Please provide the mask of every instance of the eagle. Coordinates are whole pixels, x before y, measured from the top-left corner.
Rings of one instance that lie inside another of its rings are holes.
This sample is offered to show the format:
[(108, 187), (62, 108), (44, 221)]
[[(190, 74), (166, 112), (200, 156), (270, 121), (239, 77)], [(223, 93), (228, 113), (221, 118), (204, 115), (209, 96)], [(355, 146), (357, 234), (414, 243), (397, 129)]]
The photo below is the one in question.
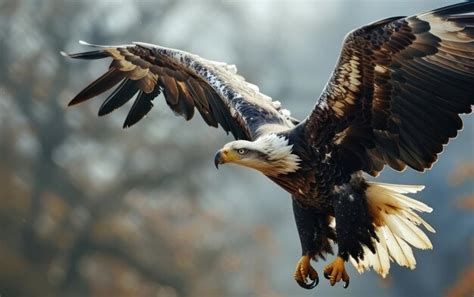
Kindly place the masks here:
[(459, 115), (470, 113), (474, 102), (474, 2), (457, 4), (407, 17), (391, 17), (357, 28), (346, 35), (337, 64), (313, 109), (304, 120), (295, 119), (280, 103), (261, 93), (257, 86), (245, 81), (234, 65), (208, 60), (192, 53), (141, 42), (118, 46), (88, 45), (94, 47), (92, 51), (63, 55), (72, 58), (90, 60), (112, 58), (109, 69), (74, 97), (68, 105), (76, 105), (116, 87), (99, 108), (99, 117), (108, 114), (135, 98), (122, 127), (130, 127), (142, 119), (153, 108), (153, 100), (161, 94), (172, 111), (190, 121), (196, 110), (209, 126), (222, 128), (236, 139), (224, 145), (215, 155), (215, 166), (231, 163), (258, 170), (290, 194), (302, 252), (293, 277), (302, 288), (312, 289), (319, 283), (319, 275), (310, 262), (326, 258), (337, 247), (336, 257), (322, 272), (332, 286), (343, 280), (345, 289), (349, 284), (349, 276), (345, 267), (346, 262), (351, 262), (360, 273), (372, 269), (384, 278), (389, 272), (391, 262), (413, 269), (416, 263), (412, 248), (432, 249), (432, 244), (425, 232), (436, 232), (418, 213), (433, 211), (429, 206), (405, 195), (423, 190), (423, 186), (380, 183), (366, 180), (378, 175), (386, 165), (400, 172), (408, 167), (421, 172), (431, 168), (450, 139), (455, 137), (463, 125)]

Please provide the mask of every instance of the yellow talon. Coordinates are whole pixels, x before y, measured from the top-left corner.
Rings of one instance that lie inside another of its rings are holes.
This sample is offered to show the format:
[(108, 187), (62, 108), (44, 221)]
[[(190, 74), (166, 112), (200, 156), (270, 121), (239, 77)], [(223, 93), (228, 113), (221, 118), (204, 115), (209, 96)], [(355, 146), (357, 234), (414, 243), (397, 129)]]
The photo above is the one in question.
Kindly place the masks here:
[[(311, 258), (307, 255), (303, 255), (297, 263), (294, 275), (296, 282), (302, 287), (306, 289), (311, 289), (317, 286), (319, 282), (319, 278), (317, 273), (315, 269), (311, 266), (310, 262)], [(307, 284), (307, 278), (313, 281)]]
[(330, 264), (325, 267), (324, 271), (324, 275), (328, 280), (329, 278), (331, 286), (333, 286), (342, 279), (345, 283), (343, 288), (347, 288), (349, 285), (349, 276), (346, 271), (345, 269), (344, 262), (345, 262), (343, 258), (339, 256), (337, 256), (335, 260)]

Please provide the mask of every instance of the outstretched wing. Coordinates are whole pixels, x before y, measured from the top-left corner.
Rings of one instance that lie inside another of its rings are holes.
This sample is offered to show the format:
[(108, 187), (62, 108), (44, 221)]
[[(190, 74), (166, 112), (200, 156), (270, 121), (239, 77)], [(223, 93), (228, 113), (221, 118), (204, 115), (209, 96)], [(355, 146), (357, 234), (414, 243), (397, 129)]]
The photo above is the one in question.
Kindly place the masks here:
[(397, 170), (402, 170), (407, 166), (419, 171), (430, 168), (449, 139), (456, 136), (463, 124), (458, 114), (471, 112), (471, 107), (474, 102), (474, 3), (462, 3), (419, 15), (386, 19), (353, 31), (346, 37), (338, 65), (310, 116), (301, 124), (314, 147), (330, 146), (348, 174), (361, 169), (375, 176), (387, 164)]
[(265, 124), (278, 125), (285, 127), (293, 127), (293, 120), (289, 118), (289, 112), (280, 108), (280, 103), (259, 92), (258, 87), (245, 81), (243, 77), (237, 74), (235, 66), (207, 60), (196, 55), (181, 51), (143, 43), (135, 43), (131, 45), (119, 46), (104, 46), (90, 45), (99, 49), (93, 51), (75, 54), (62, 54), (69, 57), (88, 60), (105, 58), (109, 57), (113, 59), (108, 71), (89, 85), (76, 96), (72, 100), (69, 105), (77, 104), (94, 97), (118, 85), (103, 103), (99, 110), (99, 116), (107, 114), (122, 106), (136, 95), (135, 100), (124, 123), (124, 127), (131, 126), (140, 120), (150, 111), (153, 106), (152, 100), (162, 92), (169, 107), (176, 113), (189, 120), (193, 117), (195, 107), (208, 125), (216, 127), (220, 125), (226, 132), (231, 132), (236, 139), (251, 139), (257, 136), (260, 127)]

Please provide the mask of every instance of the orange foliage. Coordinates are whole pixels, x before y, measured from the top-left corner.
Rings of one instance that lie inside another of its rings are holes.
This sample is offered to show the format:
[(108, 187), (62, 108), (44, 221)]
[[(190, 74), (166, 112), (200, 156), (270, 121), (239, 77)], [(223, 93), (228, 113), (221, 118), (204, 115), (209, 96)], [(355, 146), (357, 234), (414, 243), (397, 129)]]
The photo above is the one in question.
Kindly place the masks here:
[(470, 211), (474, 211), (474, 195), (468, 195), (468, 196), (460, 198), (460, 199), (458, 202), (458, 204), (459, 208), (464, 209)]
[(450, 175), (449, 181), (452, 186), (456, 186), (460, 185), (470, 179), (474, 179), (474, 162), (470, 162), (472, 163), (461, 164), (463, 165), (458, 166), (454, 172)]
[(470, 266), (462, 272), (461, 273), (457, 281), (451, 289), (447, 292), (446, 297), (470, 297), (474, 296), (474, 266)]

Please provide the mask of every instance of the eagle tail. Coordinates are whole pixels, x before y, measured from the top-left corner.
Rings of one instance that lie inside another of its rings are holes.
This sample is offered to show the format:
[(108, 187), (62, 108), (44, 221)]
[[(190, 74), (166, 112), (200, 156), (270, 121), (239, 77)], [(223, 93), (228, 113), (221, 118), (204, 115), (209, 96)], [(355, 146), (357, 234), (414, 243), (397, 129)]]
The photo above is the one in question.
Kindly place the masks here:
[(361, 273), (372, 268), (384, 278), (389, 272), (390, 266), (390, 262), (393, 261), (399, 265), (414, 269), (416, 265), (416, 261), (411, 246), (421, 249), (432, 249), (433, 247), (431, 242), (425, 232), (418, 226), (423, 225), (426, 230), (434, 233), (436, 231), (416, 213), (418, 212), (426, 212), (430, 213), (433, 210), (428, 205), (404, 195), (408, 193), (415, 193), (422, 190), (425, 186), (413, 185), (402, 185), (378, 183), (373, 183), (369, 182), (366, 192), (367, 201), (369, 209), (374, 221), (375, 230), (378, 240), (374, 240), (375, 254), (370, 251), (367, 247), (364, 247), (364, 259), (357, 261), (351, 257), (350, 260), (357, 270)]

